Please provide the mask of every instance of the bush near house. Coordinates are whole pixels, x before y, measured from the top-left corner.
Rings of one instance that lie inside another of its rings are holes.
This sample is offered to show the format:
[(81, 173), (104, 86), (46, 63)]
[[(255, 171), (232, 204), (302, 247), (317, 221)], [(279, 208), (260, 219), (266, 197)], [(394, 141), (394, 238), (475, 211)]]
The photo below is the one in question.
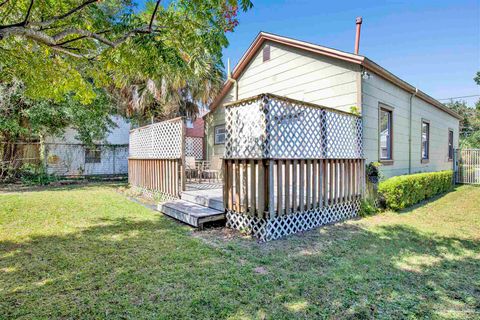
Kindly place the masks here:
[(384, 181), (379, 184), (379, 195), (385, 202), (386, 207), (395, 210), (400, 210), (441, 193), (451, 190), (453, 186), (452, 182), (453, 176), (453, 172), (451, 171), (445, 171), (422, 173), (392, 177)]

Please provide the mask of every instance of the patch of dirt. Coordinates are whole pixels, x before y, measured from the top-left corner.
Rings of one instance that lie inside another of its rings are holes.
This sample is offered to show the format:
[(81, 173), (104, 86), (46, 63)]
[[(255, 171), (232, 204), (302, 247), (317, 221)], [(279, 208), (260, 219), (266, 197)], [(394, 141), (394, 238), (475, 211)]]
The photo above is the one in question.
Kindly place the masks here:
[(261, 266), (254, 268), (253, 271), (258, 274), (265, 275), (269, 273), (267, 269)]

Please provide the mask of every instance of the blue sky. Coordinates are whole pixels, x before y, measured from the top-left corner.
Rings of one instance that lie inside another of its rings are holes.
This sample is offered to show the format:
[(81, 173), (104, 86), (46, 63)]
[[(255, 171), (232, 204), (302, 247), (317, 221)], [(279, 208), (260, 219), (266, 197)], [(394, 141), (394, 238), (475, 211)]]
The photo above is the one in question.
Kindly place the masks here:
[[(474, 73), (480, 69), (480, 0), (455, 0), (383, 1), (367, 0), (345, 1), (297, 0), (252, 0), (255, 6), (250, 12), (240, 14), (238, 28), (227, 36), (231, 45), (224, 50), (225, 65), (228, 57), (236, 64), (259, 31), (265, 31), (298, 39), (350, 52), (353, 51), (355, 32), (355, 19), (358, 15), (363, 17), (360, 53), (366, 56), (411, 84), (438, 99), (476, 94), (480, 96), (480, 87), (473, 82)], [(464, 99), (472, 105), (477, 98)]]

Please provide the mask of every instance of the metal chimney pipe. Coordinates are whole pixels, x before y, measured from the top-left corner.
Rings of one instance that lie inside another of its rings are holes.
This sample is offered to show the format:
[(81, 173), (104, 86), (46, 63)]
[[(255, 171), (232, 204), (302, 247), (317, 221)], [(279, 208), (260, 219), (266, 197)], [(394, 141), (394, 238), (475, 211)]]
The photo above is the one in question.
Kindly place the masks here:
[(362, 20), (362, 17), (357, 17), (356, 20), (356, 33), (355, 44), (355, 48), (354, 53), (356, 54), (360, 53), (359, 52), (360, 36)]

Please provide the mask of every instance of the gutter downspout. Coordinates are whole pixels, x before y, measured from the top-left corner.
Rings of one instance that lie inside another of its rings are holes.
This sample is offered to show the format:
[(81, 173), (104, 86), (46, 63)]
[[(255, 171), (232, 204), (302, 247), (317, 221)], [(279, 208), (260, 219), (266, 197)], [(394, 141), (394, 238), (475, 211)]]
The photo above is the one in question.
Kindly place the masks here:
[(238, 82), (236, 79), (232, 78), (230, 68), (230, 60), (228, 57), (227, 64), (227, 80), (231, 82), (233, 82), (234, 86), (234, 97), (235, 101), (238, 101)]
[(418, 92), (418, 88), (415, 88), (415, 92), (413, 93), (412, 94), (410, 98), (409, 113), (409, 159), (408, 170), (408, 174), (411, 174), (412, 168), (412, 161), (411, 163), (412, 157), (412, 153), (411, 155), (412, 149), (412, 126), (413, 100), (415, 96), (416, 96)]

